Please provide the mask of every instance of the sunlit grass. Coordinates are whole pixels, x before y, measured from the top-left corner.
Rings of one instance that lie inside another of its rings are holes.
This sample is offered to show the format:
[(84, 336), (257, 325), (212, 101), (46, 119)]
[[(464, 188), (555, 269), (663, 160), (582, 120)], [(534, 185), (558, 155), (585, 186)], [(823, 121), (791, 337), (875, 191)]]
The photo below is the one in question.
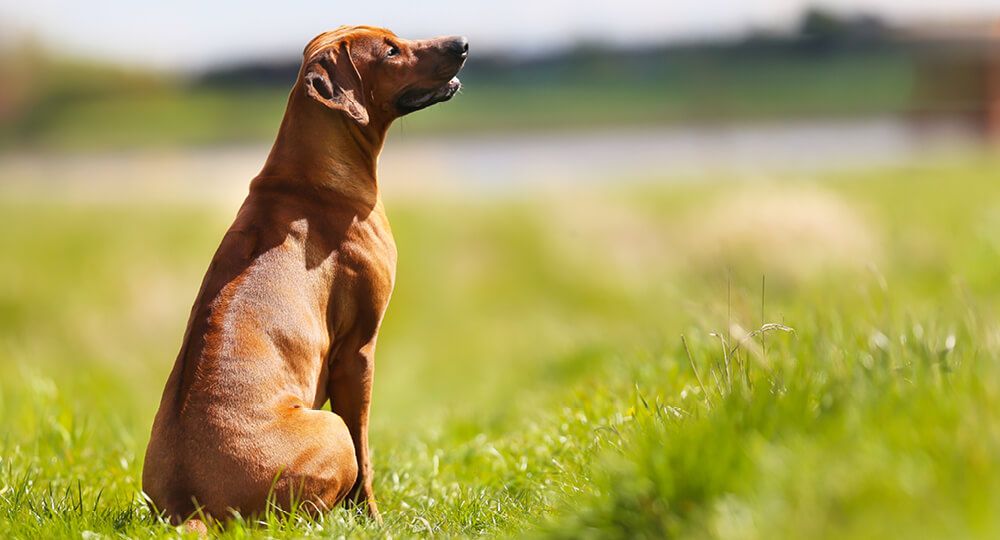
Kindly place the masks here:
[[(995, 159), (973, 159), (936, 166), (840, 175), (809, 183), (668, 185), (488, 202), (390, 200), (387, 204), (400, 252), (398, 285), (379, 346), (373, 432), (377, 495), (386, 521), (380, 528), (347, 508), (313, 520), (301, 512), (238, 517), (214, 531), (228, 537), (495, 536), (754, 538), (996, 537), (1000, 530), (1000, 368), (1000, 328), (995, 307), (1000, 299), (1000, 194)], [(5, 201), (0, 210), (0, 464), (0, 537), (157, 537), (181, 534), (148, 512), (138, 488), (147, 432), (202, 273), (232, 212), (211, 207), (40, 204)], [(772, 322), (763, 335), (747, 334)]]

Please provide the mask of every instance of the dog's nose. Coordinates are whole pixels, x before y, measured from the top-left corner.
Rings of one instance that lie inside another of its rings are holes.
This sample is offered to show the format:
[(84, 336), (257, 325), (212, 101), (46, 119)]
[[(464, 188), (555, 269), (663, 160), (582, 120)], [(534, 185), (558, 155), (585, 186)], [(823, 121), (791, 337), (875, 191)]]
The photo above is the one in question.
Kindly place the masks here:
[(468, 56), (469, 46), (468, 40), (465, 36), (460, 36), (449, 41), (447, 47), (451, 53), (462, 58), (466, 58)]

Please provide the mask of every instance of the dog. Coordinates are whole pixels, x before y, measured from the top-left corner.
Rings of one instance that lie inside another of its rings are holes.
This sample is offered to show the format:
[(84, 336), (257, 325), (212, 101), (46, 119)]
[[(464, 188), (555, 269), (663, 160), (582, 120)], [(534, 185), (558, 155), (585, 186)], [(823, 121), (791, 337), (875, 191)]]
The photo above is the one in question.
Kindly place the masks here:
[[(343, 27), (317, 36), (308, 45), (275, 142), (259, 175), (252, 180), (247, 197), (212, 260), (192, 309), (182, 347), (167, 381), (151, 431), (142, 474), (143, 489), (155, 510), (177, 525), (190, 519), (194, 529), (205, 527), (197, 518), (222, 519), (237, 513), (246, 516), (262, 513), (271, 503), (285, 509), (298, 505), (315, 513), (331, 509), (349, 496), (376, 522), (382, 522), (373, 492), (368, 430), (377, 336), (394, 284), (397, 252), (379, 193), (376, 165), (390, 124), (399, 117), (451, 99), (462, 86), (456, 76), (468, 56), (468, 41), (463, 36), (408, 41), (383, 28)], [(321, 410), (329, 399), (332, 412)]]

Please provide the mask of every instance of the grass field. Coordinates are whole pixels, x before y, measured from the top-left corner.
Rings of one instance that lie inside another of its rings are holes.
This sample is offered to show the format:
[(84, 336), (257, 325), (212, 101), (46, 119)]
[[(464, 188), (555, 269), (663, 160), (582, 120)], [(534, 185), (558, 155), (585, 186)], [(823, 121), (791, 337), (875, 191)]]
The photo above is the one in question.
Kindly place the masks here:
[[(400, 255), (398, 284), (379, 345), (372, 439), (383, 526), (377, 527), (345, 508), (317, 520), (277, 513), (233, 521), (221, 532), (227, 537), (545, 536), (572, 538), (997, 538), (1000, 534), (1000, 196), (996, 158), (974, 158), (895, 169), (753, 183), (648, 184), (577, 192), (561, 200), (550, 195), (464, 200), (388, 199)], [(0, 207), (0, 538), (162, 537), (180, 534), (148, 512), (139, 491), (140, 467), (151, 420), (203, 271), (235, 207), (58, 203), (7, 199)]]

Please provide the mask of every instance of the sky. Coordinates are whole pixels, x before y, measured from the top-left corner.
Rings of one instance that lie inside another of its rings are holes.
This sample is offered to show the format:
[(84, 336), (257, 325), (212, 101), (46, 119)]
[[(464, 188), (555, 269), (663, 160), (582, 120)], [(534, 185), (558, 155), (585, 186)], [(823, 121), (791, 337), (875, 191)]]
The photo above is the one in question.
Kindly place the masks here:
[(288, 58), (298, 54), (311, 36), (343, 24), (368, 24), (387, 27), (404, 37), (462, 34), (469, 37), (473, 51), (511, 49), (521, 52), (553, 48), (584, 40), (622, 43), (683, 41), (739, 35), (753, 29), (789, 29), (808, 5), (826, 6), (842, 13), (874, 13), (901, 24), (1000, 17), (1000, 0), (512, 0), (498, 1), (476, 0), (271, 0), (185, 0), (163, 1), (139, 0), (0, 0), (0, 40), (29, 36), (55, 52), (156, 68), (191, 70), (261, 58)]

